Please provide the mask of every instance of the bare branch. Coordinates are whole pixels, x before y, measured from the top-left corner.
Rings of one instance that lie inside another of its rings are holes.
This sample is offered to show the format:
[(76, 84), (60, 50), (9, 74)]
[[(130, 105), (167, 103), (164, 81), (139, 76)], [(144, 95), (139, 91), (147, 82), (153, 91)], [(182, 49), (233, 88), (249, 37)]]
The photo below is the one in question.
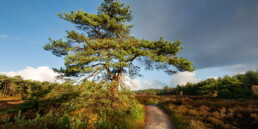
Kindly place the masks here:
[(125, 62), (132, 61), (140, 55), (138, 54), (136, 54), (133, 58), (126, 60), (127, 61)]
[[(95, 76), (100, 73), (104, 68), (100, 69), (95, 71), (91, 74), (82, 80), (82, 82), (84, 82), (90, 78), (90, 77)], [(98, 72), (99, 70), (100, 72)]]
[(90, 66), (92, 67), (95, 67), (99, 65), (101, 65), (105, 66), (105, 64), (103, 63), (99, 63), (94, 65)]

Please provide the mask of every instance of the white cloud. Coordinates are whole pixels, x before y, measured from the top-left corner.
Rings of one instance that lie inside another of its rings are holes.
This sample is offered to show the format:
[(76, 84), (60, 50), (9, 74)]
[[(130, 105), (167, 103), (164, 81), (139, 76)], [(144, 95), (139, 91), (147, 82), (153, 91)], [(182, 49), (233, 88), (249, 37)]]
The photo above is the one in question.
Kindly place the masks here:
[(196, 73), (194, 72), (180, 72), (172, 76), (172, 82), (171, 80), (172, 86), (180, 85), (184, 85), (188, 83), (188, 82), (195, 83), (200, 82), (201, 80), (200, 78), (196, 78)]
[(122, 81), (125, 85), (130, 87), (131, 90), (149, 89), (163, 89), (167, 84), (157, 80), (141, 81), (137, 79), (132, 79), (128, 76), (124, 76), (122, 79)]
[(4, 34), (0, 34), (0, 38), (8, 38), (8, 36)]
[(4, 74), (8, 76), (15, 76), (20, 75), (20, 76), (24, 78), (22, 79), (29, 80), (45, 81), (54, 82), (59, 82), (55, 77), (59, 74), (55, 72), (52, 69), (47, 66), (39, 66), (38, 68), (26, 67), (25, 69), (17, 71), (5, 72), (0, 73), (0, 74)]
[(151, 80), (149, 81), (144, 81), (143, 83), (144, 87), (143, 85), (142, 89), (153, 89), (151, 88), (156, 89), (163, 89), (165, 85), (166, 87), (167, 84), (162, 82), (158, 80)]
[(131, 79), (129, 76), (125, 75), (127, 76), (123, 76), (122, 81), (125, 85), (130, 87), (131, 90), (139, 90), (141, 88), (141, 84), (140, 80), (136, 79)]

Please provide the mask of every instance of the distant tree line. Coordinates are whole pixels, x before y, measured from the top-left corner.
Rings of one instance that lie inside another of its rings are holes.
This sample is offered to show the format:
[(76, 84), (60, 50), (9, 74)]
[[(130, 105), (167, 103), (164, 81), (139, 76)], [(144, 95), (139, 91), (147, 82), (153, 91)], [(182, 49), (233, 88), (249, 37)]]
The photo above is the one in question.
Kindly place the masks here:
[(218, 79), (210, 78), (206, 80), (202, 81), (198, 83), (188, 83), (185, 85), (176, 85), (178, 86), (174, 88), (170, 88), (167, 86), (163, 88), (165, 89), (149, 89), (136, 91), (137, 94), (156, 95), (180, 95), (180, 91), (182, 95), (195, 95), (202, 96), (215, 97), (228, 99), (249, 98), (253, 95), (252, 94), (251, 89), (252, 85), (258, 85), (258, 70), (254, 71), (250, 70), (251, 71), (248, 71), (244, 74), (239, 74), (231, 76), (231, 77), (227, 75), (223, 77), (219, 77)]
[(134, 91), (137, 93), (135, 94), (142, 95), (159, 95), (159, 94), (164, 92), (163, 89), (142, 89), (144, 90), (140, 90)]
[(167, 86), (165, 86), (164, 89), (147, 89), (139, 90), (135, 91), (136, 94), (141, 95), (166, 95), (171, 94), (171, 93), (174, 89), (175, 88), (170, 88)]
[(6, 95), (8, 96), (23, 97), (31, 95), (32, 92), (39, 89), (39, 87), (53, 87), (61, 84), (46, 82), (48, 81), (43, 82), (28, 80), (23, 80), (21, 76), (9, 77), (5, 75), (0, 75), (0, 95), (4, 96)]

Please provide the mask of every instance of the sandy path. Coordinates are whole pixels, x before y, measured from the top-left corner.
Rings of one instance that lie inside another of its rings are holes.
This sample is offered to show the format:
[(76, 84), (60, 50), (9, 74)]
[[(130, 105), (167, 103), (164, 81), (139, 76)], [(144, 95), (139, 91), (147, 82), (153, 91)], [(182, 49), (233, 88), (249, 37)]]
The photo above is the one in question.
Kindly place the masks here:
[(155, 105), (148, 105), (150, 106), (146, 106), (146, 124), (144, 129), (174, 129), (171, 122), (168, 117), (160, 108)]

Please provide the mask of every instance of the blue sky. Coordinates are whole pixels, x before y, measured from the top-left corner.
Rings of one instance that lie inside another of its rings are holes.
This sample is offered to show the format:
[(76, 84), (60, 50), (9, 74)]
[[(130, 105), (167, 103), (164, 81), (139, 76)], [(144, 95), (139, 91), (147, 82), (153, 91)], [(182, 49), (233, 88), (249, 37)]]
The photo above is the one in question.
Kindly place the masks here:
[[(197, 81), (211, 77), (223, 76), (227, 74), (231, 75), (236, 73), (243, 72), (250, 69), (254, 70), (258, 68), (258, 39), (257, 35), (258, 31), (258, 2), (254, 0), (247, 0), (243, 1), (237, 0), (229, 0), (225, 2), (224, 0), (210, 1), (194, 1), (184, 0), (180, 1), (170, 0), (164, 0), (160, 1), (154, 0), (146, 0), (128, 1), (122, 0), (130, 5), (133, 10), (134, 18), (132, 23), (135, 24), (132, 34), (137, 37), (152, 40), (158, 40), (161, 35), (167, 40), (172, 40), (181, 39), (185, 48), (180, 53), (180, 55), (189, 58), (197, 66), (197, 70), (193, 73), (186, 73), (179, 75), (169, 76), (164, 73), (156, 71), (145, 71), (143, 68), (141, 73), (145, 76), (135, 79), (141, 82), (141, 88), (155, 88), (153, 87), (161, 88), (165, 85), (173, 86), (177, 83), (184, 81)], [(100, 0), (36, 0), (0, 0), (0, 12), (1, 16), (0, 25), (0, 73), (16, 72), (21, 71), (29, 67), (36, 69), (42, 66), (46, 66), (50, 68), (60, 68), (63, 64), (63, 60), (54, 56), (49, 52), (43, 49), (44, 44), (48, 43), (48, 38), (56, 39), (65, 37), (65, 31), (75, 29), (73, 25), (59, 18), (56, 14), (65, 11), (82, 9), (90, 13), (96, 13), (98, 7), (102, 1)], [(151, 84), (146, 82), (154, 82)]]
[(97, 0), (84, 1), (86, 0), (80, 0), (76, 3), (71, 0), (58, 0), (54, 1), (48, 0), (35, 1), (31, 0), (22, 1), (18, 0), (9, 1), (5, 0), (0, 0), (0, 11), (2, 17), (0, 21), (0, 35), (2, 35), (2, 38), (0, 38), (0, 44), (1, 58), (3, 62), (0, 66), (0, 71), (14, 71), (18, 70), (23, 69), (27, 66), (37, 67), (42, 65), (52, 67), (60, 67), (64, 62), (60, 59), (55, 57), (50, 53), (43, 50), (43, 46), (47, 43), (49, 37), (55, 39), (64, 37), (66, 30), (70, 30), (74, 28), (72, 25), (60, 19), (56, 14), (60, 12), (73, 10), (82, 9), (86, 10), (91, 13), (96, 13), (96, 8), (100, 3), (102, 1), (94, 2)]

